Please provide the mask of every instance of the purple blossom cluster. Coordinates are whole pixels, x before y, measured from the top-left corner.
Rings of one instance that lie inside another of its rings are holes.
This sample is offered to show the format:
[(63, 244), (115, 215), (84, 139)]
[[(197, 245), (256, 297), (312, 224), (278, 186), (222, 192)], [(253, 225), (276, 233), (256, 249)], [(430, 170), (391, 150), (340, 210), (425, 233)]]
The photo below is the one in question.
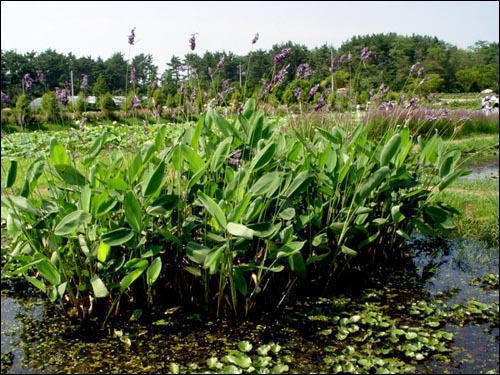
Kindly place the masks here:
[(138, 97), (136, 96), (138, 95), (134, 95), (131, 100), (131, 106), (132, 110), (135, 110), (140, 103), (140, 101)]
[(157, 87), (158, 85), (158, 80), (156, 79), (154, 79), (151, 84), (150, 87), (152, 93)]
[(67, 93), (67, 88), (61, 89), (59, 87), (55, 87), (56, 97), (56, 98), (62, 105), (66, 105), (69, 103), (69, 99)]
[(314, 73), (314, 72), (308, 63), (301, 63), (297, 68), (296, 72), (296, 76), (300, 79), (307, 79), (311, 77)]
[(128, 42), (130, 45), (134, 45), (135, 41), (135, 26), (131, 31), (130, 35), (128, 37)]
[(289, 54), (291, 50), (291, 48), (284, 48), (281, 52), (274, 56), (273, 60), (273, 64), (277, 64), (286, 58)]
[(130, 72), (130, 80), (133, 82), (135, 82), (137, 77), (136, 76), (136, 71), (135, 67), (132, 66)]
[(88, 84), (88, 76), (86, 74), (82, 74), (81, 78), (81, 82), (80, 86), (82, 90), (85, 90)]
[(2, 91), (1, 94), (1, 100), (4, 104), (8, 105), (10, 100), (8, 95), (6, 94)]
[(195, 35), (197, 34), (191, 34), (191, 36), (189, 40), (189, 44), (191, 51), (194, 51), (196, 46), (196, 40)]
[(298, 102), (300, 102), (302, 98), (302, 92), (301, 88), (294, 88), (292, 91), (293, 95), (294, 95)]
[(367, 47), (364, 47), (361, 51), (360, 55), (363, 62), (365, 62), (371, 57), (371, 53)]
[(42, 84), (46, 83), (45, 82), (45, 77), (42, 71), (41, 70), (37, 70), (36, 72), (37, 76), (37, 80)]
[(252, 44), (256, 44), (259, 38), (259, 33), (256, 33), (253, 39), (252, 40)]
[(309, 92), (309, 99), (313, 98), (316, 93), (317, 92), (319, 88), (319, 84), (317, 84), (311, 88)]
[(29, 91), (31, 88), (33, 83), (33, 79), (31, 77), (29, 73), (26, 73), (23, 77), (23, 87), (25, 92)]
[(228, 159), (228, 163), (235, 166), (239, 169), (241, 166), (241, 150), (235, 150), (232, 152), (232, 156)]
[(321, 95), (317, 103), (313, 106), (313, 110), (316, 112), (318, 111), (326, 105), (326, 102), (323, 96), (324, 95)]

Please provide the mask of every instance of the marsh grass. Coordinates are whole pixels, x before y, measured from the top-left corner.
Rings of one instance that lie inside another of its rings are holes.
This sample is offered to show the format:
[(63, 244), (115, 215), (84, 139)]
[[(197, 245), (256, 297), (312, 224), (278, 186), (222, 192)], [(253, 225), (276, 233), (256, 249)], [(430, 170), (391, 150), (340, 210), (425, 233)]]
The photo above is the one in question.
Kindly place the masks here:
[(495, 247), (499, 247), (499, 184), (498, 179), (494, 180), (474, 181), (459, 181), (450, 189), (440, 193), (440, 198), (446, 203), (458, 209), (461, 213), (456, 219), (456, 227), (451, 233), (447, 233), (447, 236), (454, 235), (465, 238), (483, 241), (489, 246)]

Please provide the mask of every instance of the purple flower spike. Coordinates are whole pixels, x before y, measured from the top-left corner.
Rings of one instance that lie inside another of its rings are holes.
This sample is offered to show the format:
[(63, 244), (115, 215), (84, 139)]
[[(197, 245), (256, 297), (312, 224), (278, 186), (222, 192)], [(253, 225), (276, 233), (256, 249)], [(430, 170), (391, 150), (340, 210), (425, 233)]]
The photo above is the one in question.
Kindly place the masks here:
[(56, 94), (56, 99), (63, 105), (67, 105), (69, 101), (69, 98), (68, 98), (66, 89), (59, 89), (59, 87), (57, 87), (55, 88)]
[(134, 45), (135, 39), (135, 27), (131, 30), (131, 34), (128, 37), (128, 42), (130, 45)]
[(80, 86), (82, 90), (85, 90), (88, 84), (88, 76), (86, 74), (82, 74), (81, 82), (81, 86)]
[(135, 67), (132, 66), (131, 68), (130, 75), (130, 80), (133, 82), (137, 81), (136, 80), (136, 71)]
[(259, 37), (259, 33), (256, 33), (252, 41), (252, 44), (256, 44), (257, 40), (258, 42)]
[(336, 70), (336, 68), (335, 63), (333, 59), (331, 59), (330, 72), (333, 74)]
[(274, 57), (273, 62), (275, 65), (277, 64), (286, 58), (289, 54), (291, 50), (291, 48), (284, 48), (281, 52)]
[(321, 95), (319, 99), (317, 104), (315, 105), (314, 105), (313, 109), (314, 111), (318, 111), (323, 107), (327, 104), (326, 103), (323, 96)]
[(369, 48), (365, 47), (361, 50), (361, 59), (364, 63), (365, 62), (371, 57), (371, 52), (367, 49)]
[(294, 88), (292, 91), (294, 95), (298, 102), (299, 101), (302, 99), (302, 92), (301, 88)]
[(191, 34), (191, 39), (190, 37), (189, 41), (190, 48), (193, 52), (196, 46), (196, 43), (195, 34)]
[(157, 88), (158, 82), (156, 79), (152, 81), (151, 86), (151, 91), (153, 91)]
[(1, 94), (1, 100), (4, 104), (8, 105), (9, 103), (9, 96), (2, 91)]
[(131, 101), (131, 108), (134, 110), (139, 104), (139, 99), (136, 94), (135, 96), (134, 94), (134, 96)]
[(42, 84), (46, 83), (45, 82), (45, 77), (42, 71), (40, 70), (38, 70), (36, 71), (37, 75), (37, 80)]
[(222, 56), (219, 61), (216, 68), (218, 69), (216, 70), (220, 70), (221, 69), (223, 64), (224, 64), (224, 56)]
[(25, 92), (29, 91), (31, 88), (33, 83), (33, 79), (31, 77), (29, 73), (27, 73), (23, 76), (24, 90)]
[(312, 87), (309, 93), (309, 98), (315, 97), (314, 96), (317, 91), (319, 87), (319, 84), (316, 84), (316, 85)]

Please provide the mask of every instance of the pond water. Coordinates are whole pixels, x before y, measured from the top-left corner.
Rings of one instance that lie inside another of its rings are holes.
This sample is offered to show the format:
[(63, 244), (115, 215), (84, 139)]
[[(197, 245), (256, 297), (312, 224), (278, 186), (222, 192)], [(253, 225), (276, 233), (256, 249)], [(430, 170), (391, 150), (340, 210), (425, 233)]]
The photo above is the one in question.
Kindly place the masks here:
[[(453, 339), (446, 344), (448, 361), (432, 353), (419, 360), (406, 359), (395, 365), (399, 372), (456, 374), (498, 372), (499, 360), (498, 300), (498, 279), (494, 288), (486, 288), (474, 280), (488, 274), (498, 275), (499, 267), (498, 249), (486, 249), (479, 243), (472, 241), (444, 241), (438, 244), (428, 242), (423, 238), (416, 237), (410, 249), (415, 258), (413, 270), (407, 274), (394, 272), (392, 276), (360, 293), (321, 297), (310, 297), (289, 306), (279, 313), (263, 316), (259, 319), (237, 322), (215, 321), (198, 312), (170, 309), (147, 321), (129, 321), (108, 326), (104, 329), (94, 326), (71, 325), (57, 317), (54, 307), (36, 298), (17, 298), (4, 294), (1, 301), (2, 317), (1, 332), (2, 374), (75, 373), (189, 373), (208, 372), (214, 373), (252, 370), (240, 350), (253, 354), (252, 363), (257, 369), (285, 373), (329, 373), (339, 370), (337, 358), (345, 356), (340, 368), (343, 372), (366, 372), (354, 367), (350, 360), (360, 353), (382, 353), (388, 339), (375, 341), (373, 345), (354, 336), (356, 332), (350, 330), (353, 341), (339, 336), (342, 319), (332, 320), (331, 315), (347, 316), (350, 322), (362, 322), (369, 313), (376, 317), (390, 316), (389, 322), (397, 322), (397, 328), (419, 336), (422, 342), (434, 336), (420, 331), (419, 320), (415, 320), (416, 326), (408, 328), (412, 321), (408, 316), (415, 312), (420, 315), (436, 300), (440, 311), (445, 305), (458, 314), (461, 307), (473, 300), (479, 309), (493, 305), (493, 317), (483, 320), (443, 320), (438, 330), (453, 333)], [(415, 306), (427, 299), (426, 305), (417, 311)], [(267, 343), (266, 355), (256, 354), (256, 349), (263, 351)], [(365, 335), (371, 330), (359, 324)], [(367, 360), (358, 358), (356, 365), (364, 364)], [(238, 349), (244, 339), (247, 343)], [(222, 368), (223, 358), (227, 366)]]

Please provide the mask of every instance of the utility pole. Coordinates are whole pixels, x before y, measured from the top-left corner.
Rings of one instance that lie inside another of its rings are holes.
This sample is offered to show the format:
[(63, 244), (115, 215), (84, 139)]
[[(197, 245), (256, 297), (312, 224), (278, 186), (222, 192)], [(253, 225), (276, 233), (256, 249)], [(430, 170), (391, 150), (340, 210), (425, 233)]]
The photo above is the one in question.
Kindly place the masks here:
[(242, 65), (240, 61), (239, 68), (239, 78), (240, 90), (242, 86)]

